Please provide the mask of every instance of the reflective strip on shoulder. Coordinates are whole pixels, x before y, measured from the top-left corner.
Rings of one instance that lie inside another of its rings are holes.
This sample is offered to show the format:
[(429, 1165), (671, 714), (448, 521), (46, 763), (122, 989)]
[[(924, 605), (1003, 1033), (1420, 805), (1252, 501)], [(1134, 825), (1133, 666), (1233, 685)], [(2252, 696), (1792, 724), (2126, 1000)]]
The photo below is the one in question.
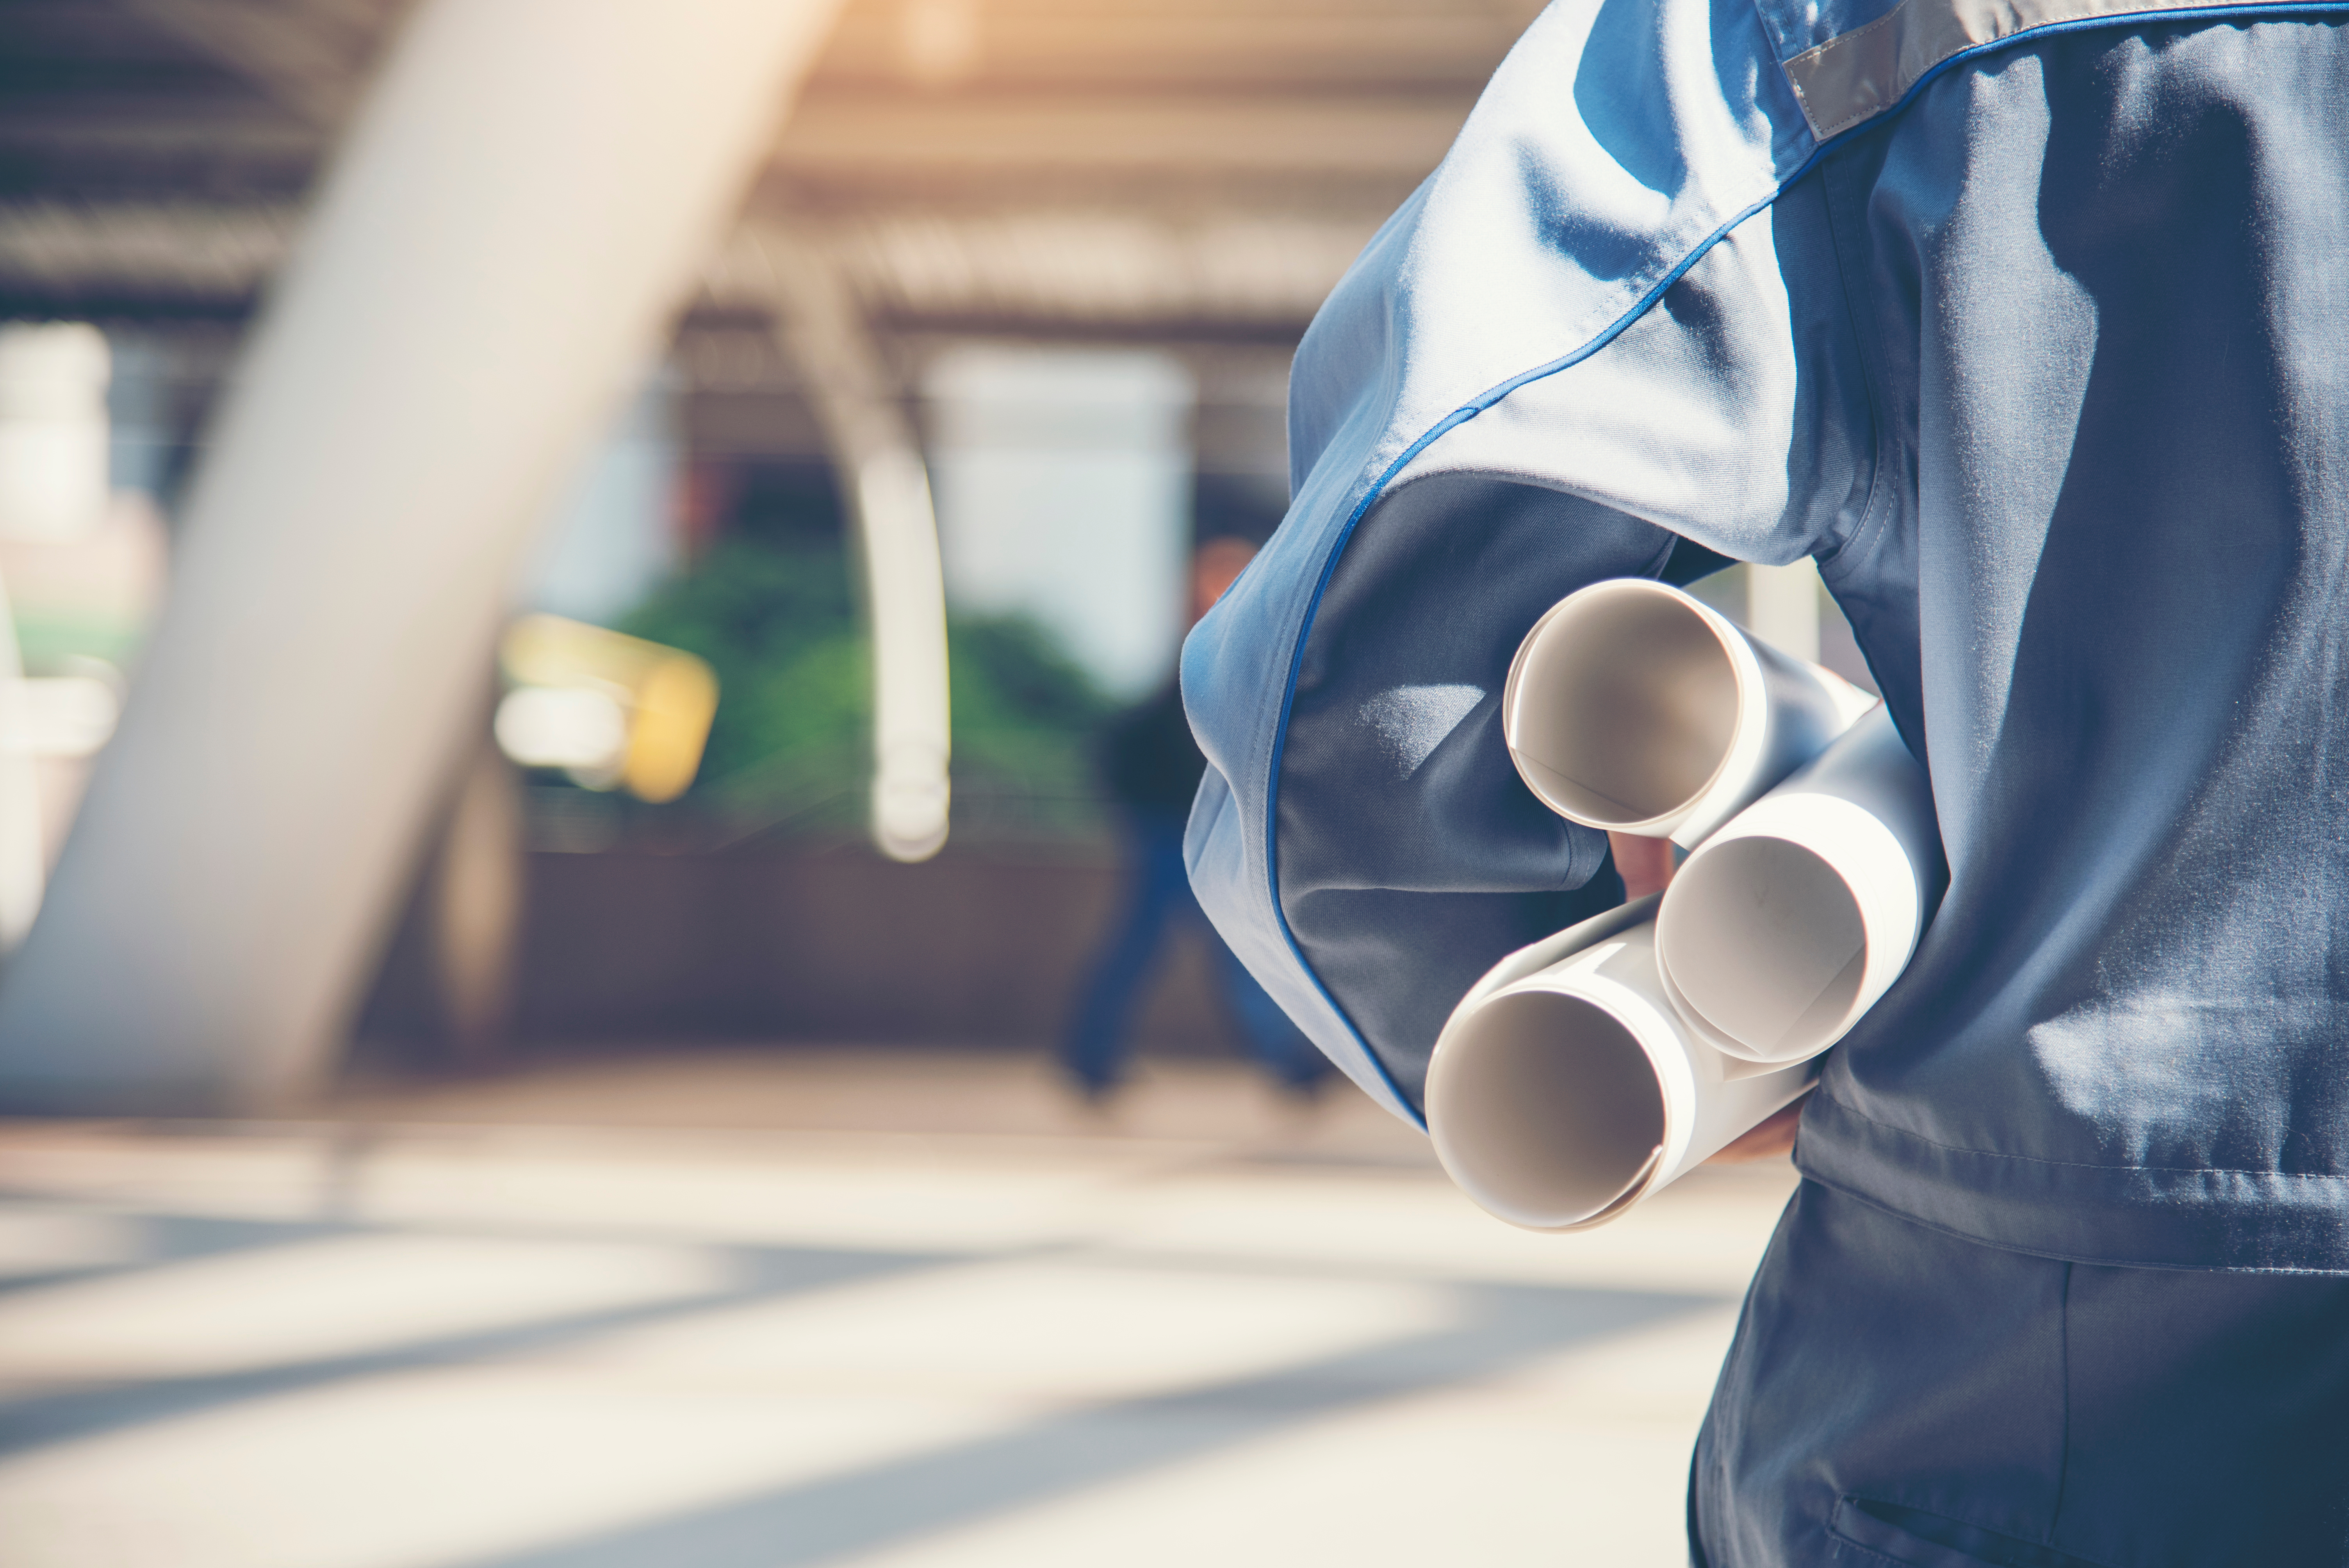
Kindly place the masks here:
[[(1967, 50), (2047, 26), (2106, 18), (2153, 16), (2170, 11), (2211, 11), (2226, 2), (2210, 0), (1903, 0), (1890, 12), (1870, 24), (1829, 39), (1785, 63), (1784, 68), (1815, 136), (1824, 140), (1891, 108), (1931, 70)], [(2250, 0), (2246, 9), (2267, 9)]]

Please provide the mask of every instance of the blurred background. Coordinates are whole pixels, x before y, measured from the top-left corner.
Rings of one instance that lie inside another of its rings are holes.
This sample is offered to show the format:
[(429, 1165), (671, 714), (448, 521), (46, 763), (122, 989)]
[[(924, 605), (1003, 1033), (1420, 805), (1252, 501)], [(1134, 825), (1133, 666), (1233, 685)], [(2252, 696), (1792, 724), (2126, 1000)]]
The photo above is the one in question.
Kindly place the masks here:
[[(1685, 1453), (1742, 1285), (1791, 1176), (1708, 1172), (1593, 1238), (1519, 1236), (1454, 1196), (1423, 1145), (1341, 1082), (1287, 1073), (1203, 927), (1180, 918), (1109, 981), (1143, 861), (1112, 737), (1167, 686), (1206, 562), (1242, 560), (1285, 511), (1287, 363), (1313, 311), (1378, 224), (1431, 169), (1536, 5), (1526, 0), (0, 0), (0, 1562), (29, 1564), (542, 1565), (1278, 1560), (1675, 1563)], [(1847, 632), (1807, 569), (1722, 573), (1699, 591), (1778, 643), (1865, 680)], [(1136, 1066), (1092, 1080), (1061, 1064), (1083, 997), (1102, 995)], [(919, 756), (924, 642), (943, 613), (952, 758)], [(943, 830), (892, 827), (886, 780), (943, 766)]]

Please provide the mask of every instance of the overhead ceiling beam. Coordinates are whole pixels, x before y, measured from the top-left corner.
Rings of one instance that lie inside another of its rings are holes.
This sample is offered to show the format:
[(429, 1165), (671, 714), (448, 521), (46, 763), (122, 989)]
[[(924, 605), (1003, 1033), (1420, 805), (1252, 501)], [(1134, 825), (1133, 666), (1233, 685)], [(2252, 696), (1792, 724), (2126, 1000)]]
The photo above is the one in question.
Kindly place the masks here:
[(159, 103), (117, 94), (25, 95), (0, 104), (0, 153), (16, 158), (144, 157), (178, 161), (282, 158), (289, 154), (314, 155), (322, 139), (316, 128), (264, 106), (181, 101)]
[[(1003, 207), (957, 211), (890, 206), (792, 219), (798, 249), (816, 251), (862, 307), (894, 319), (981, 319), (1053, 325), (1303, 324), (1375, 229), (1378, 213), (1328, 216), (1221, 211), (1204, 216), (1134, 204), (1123, 207)], [(285, 259), (301, 215), (294, 201), (69, 201), (0, 199), (0, 290), (60, 296), (78, 292), (226, 304), (249, 301)], [(705, 267), (703, 290), (709, 304), (770, 311), (774, 289), (764, 256), (737, 245), (724, 250)]]
[(0, 290), (34, 294), (91, 294), (242, 304), (250, 300), (284, 259), (299, 219), (292, 203), (91, 202), (0, 201)]
[[(973, 18), (968, 60), (956, 79), (1029, 86), (1058, 80), (1098, 88), (1110, 82), (1189, 82), (1198, 87), (1460, 82), (1479, 87), (1513, 44), (1526, 19), (1461, 5), (1408, 13), (1348, 15), (1280, 10), (1258, 4), (1223, 14), (1191, 6), (1150, 13), (1125, 8), (1020, 10), (1000, 5), (979, 8)], [(824, 80), (922, 80), (925, 74), (905, 25), (910, 9), (875, 5), (854, 7), (844, 16), (823, 60)]]
[(247, 79), (309, 123), (326, 129), (338, 124), (354, 101), (360, 83), (357, 61), (372, 39), (354, 38), (346, 27), (324, 20), (313, 6), (261, 0), (124, 0), (130, 11), (192, 46), (221, 66)]
[(779, 172), (846, 181), (942, 175), (1061, 173), (1156, 175), (1367, 176), (1417, 181), (1440, 161), (1475, 101), (1471, 94), (1319, 97), (1036, 95), (1015, 96), (866, 94), (831, 91), (804, 97), (784, 130), (774, 159)]

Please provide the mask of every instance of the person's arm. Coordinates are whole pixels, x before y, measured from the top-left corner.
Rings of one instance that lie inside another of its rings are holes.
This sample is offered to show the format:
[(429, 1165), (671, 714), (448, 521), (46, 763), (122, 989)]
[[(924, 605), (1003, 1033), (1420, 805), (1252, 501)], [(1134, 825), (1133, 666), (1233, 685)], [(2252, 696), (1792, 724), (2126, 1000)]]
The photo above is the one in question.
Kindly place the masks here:
[(1670, 882), (1676, 866), (1673, 844), (1667, 839), (1642, 837), (1611, 830), (1607, 833), (1612, 861), (1623, 885), (1623, 895), (1628, 901), (1663, 892)]
[(1770, 562), (1829, 550), (1857, 523), (1868, 491), (1869, 420), (1820, 197), (1811, 181), (1778, 191), (1798, 114), (1753, 15), (1691, 0), (1661, 0), (1651, 27), (1598, 36), (1587, 10), (1547, 11), (1498, 73), (1445, 163), (1373, 240), (1307, 334), (1291, 375), (1292, 510), (1278, 532), (1185, 644), (1184, 695), (1208, 762), (1186, 845), (1195, 888), (1232, 949), (1325, 1052), (1378, 1099), (1416, 1121), (1429, 1048), (1457, 997), (1501, 955), (1619, 901), (1604, 835), (1551, 815), (1517, 779), (1499, 735), (1499, 698), (1512, 653), (1535, 619), (1566, 593), (1609, 576), (1666, 574), (1692, 545)]
[(1801, 1097), (1730, 1142), (1704, 1161), (1709, 1164), (1754, 1163), (1787, 1157), (1794, 1150), (1801, 1115), (1812, 1091), (1806, 1088)]

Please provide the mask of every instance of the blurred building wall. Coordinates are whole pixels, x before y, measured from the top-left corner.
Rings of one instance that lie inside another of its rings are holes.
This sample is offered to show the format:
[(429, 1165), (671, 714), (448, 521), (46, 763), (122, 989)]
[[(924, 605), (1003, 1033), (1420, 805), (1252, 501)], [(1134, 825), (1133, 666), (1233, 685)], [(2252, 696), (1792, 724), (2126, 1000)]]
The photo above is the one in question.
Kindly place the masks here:
[(1166, 678), (1183, 632), (1183, 588), (1190, 521), (1192, 377), (1179, 361), (1164, 352), (975, 346), (949, 349), (932, 362), (923, 383), (931, 410), (929, 453), (949, 602), (966, 613), (1030, 614), (1053, 633), (1102, 690), (1124, 698), (1139, 696)]
[[(1095, 858), (1017, 856), (953, 850), (918, 868), (893, 864), (860, 849), (774, 848), (709, 855), (616, 848), (594, 853), (532, 852), (525, 862), (527, 913), (512, 982), (511, 1037), (496, 1047), (512, 1057), (578, 1045), (680, 1046), (698, 1042), (886, 1042), (1036, 1047), (1062, 1028), (1080, 978), (1120, 895), (1121, 872)], [(357, 1026), (360, 1056), (378, 1068), (409, 1072), (485, 1059), (450, 1011), (436, 965), (429, 879), (413, 901)], [(1237, 1049), (1203, 944), (1186, 938), (1160, 966), (1134, 1028), (1143, 1048), (1194, 1054)]]
[(654, 371), (590, 454), (546, 525), (536, 556), (525, 572), (518, 596), (523, 606), (606, 626), (634, 608), (679, 562), (675, 501), (683, 459), (678, 378), (664, 366)]

